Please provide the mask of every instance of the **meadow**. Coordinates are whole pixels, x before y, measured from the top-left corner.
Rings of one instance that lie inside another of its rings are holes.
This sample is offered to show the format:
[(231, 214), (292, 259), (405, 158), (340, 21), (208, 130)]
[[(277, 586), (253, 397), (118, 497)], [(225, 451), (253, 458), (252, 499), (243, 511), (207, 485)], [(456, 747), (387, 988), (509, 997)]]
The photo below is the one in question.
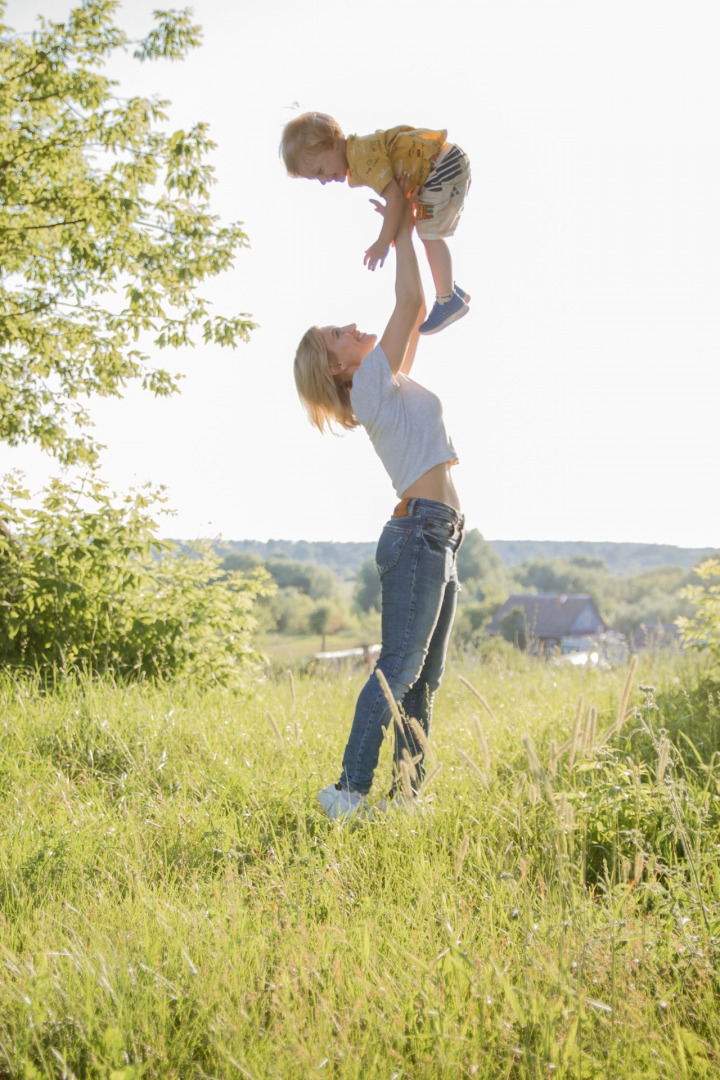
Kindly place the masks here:
[[(46, 692), (33, 681), (0, 681), (0, 1078), (188, 1079), (193, 1078), (419, 1080), (434, 1078), (710, 1078), (720, 1067), (719, 963), (720, 957), (720, 700), (717, 687), (689, 657), (651, 659), (610, 672), (553, 666), (497, 646), (481, 658), (455, 658), (437, 700), (428, 781), (414, 813), (394, 810), (343, 827), (324, 819), (315, 792), (336, 776), (361, 674), (275, 671), (242, 691), (198, 689), (197, 684), (114, 686), (108, 681), (77, 680)], [(388, 740), (375, 786), (381, 795), (391, 782)]]

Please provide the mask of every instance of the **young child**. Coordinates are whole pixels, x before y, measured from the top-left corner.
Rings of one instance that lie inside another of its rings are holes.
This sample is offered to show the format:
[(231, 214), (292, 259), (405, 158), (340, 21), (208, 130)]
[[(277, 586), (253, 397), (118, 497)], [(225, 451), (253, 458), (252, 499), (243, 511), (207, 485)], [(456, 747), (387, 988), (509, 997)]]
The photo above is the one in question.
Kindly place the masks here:
[(290, 176), (318, 180), (322, 183), (348, 181), (350, 186), (369, 186), (385, 200), (382, 229), (377, 239), (365, 252), (364, 262), (370, 270), (382, 265), (398, 230), (404, 198), (397, 181), (404, 173), (410, 179), (410, 194), (416, 205), (416, 231), (424, 246), (437, 294), (433, 309), (418, 330), (423, 335), (433, 334), (467, 314), (470, 297), (454, 283), (451, 254), (445, 239), (454, 234), (471, 180), (469, 160), (460, 148), (446, 141), (446, 131), (436, 131), (400, 126), (368, 136), (344, 135), (336, 121), (327, 114), (313, 112), (300, 115), (288, 123), (283, 132), (280, 152)]

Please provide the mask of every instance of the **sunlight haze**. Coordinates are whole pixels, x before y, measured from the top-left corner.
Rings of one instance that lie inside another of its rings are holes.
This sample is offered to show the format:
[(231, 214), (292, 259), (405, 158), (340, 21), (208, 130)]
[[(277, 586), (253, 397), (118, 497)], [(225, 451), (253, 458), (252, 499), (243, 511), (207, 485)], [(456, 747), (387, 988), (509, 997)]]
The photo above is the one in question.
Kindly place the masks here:
[[(123, 401), (94, 402), (98, 438), (105, 444), (104, 474), (119, 491), (149, 480), (166, 486), (176, 516), (161, 525), (162, 536), (367, 541), (378, 535), (397, 498), (364, 432), (324, 437), (309, 426), (295, 392), (291, 368), (296, 345), (308, 325), (353, 322), (380, 335), (393, 306), (393, 253), (375, 274), (363, 268), (363, 253), (379, 230), (367, 189), (289, 179), (277, 154), (282, 128), (298, 111), (316, 109), (334, 114), (347, 135), (401, 124), (441, 128), (470, 155), (474, 180), (452, 249), (456, 280), (473, 297), (468, 317), (421, 343), (412, 375), (440, 396), (460, 464), (453, 472), (469, 525), (490, 539), (605, 540), (720, 547), (718, 499), (718, 406), (720, 346), (719, 74), (717, 52), (720, 9), (715, 2), (548, 2), (371, 3), (352, 9), (334, 2), (244, 4), (199, 0), (192, 6), (205, 40), (184, 62), (112, 65), (122, 94), (168, 97), (171, 128), (207, 121), (216, 144), (214, 210), (224, 221), (242, 220), (251, 247), (238, 253), (234, 270), (204, 288), (220, 312), (248, 311), (259, 325), (250, 343), (233, 352), (202, 347), (158, 356), (161, 363), (186, 374), (182, 395), (163, 401), (132, 390)], [(33, 29), (36, 12), (62, 21), (72, 5), (56, 0), (10, 0), (3, 20), (17, 32)], [(35, 489), (59, 468), (31, 448), (3, 449), (0, 469), (23, 468)], [(125, 0), (116, 19), (132, 38), (147, 33), (155, 3)], [(421, 245), (417, 245), (428, 302), (434, 297)]]

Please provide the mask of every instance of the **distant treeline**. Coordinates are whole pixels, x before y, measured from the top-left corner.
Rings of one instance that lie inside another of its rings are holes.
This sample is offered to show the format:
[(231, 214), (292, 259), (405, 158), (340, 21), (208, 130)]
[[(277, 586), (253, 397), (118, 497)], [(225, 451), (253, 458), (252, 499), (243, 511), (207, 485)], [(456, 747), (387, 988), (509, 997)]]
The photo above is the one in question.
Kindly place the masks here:
[[(632, 576), (664, 566), (679, 566), (690, 569), (706, 558), (719, 553), (717, 548), (683, 548), (671, 545), (614, 542), (491, 540), (490, 544), (505, 565), (510, 567), (541, 558), (552, 559), (559, 558), (570, 559), (576, 556), (603, 559), (610, 574), (617, 576)], [(365, 561), (374, 557), (376, 542), (353, 542), (270, 540), (265, 542), (252, 540), (223, 541), (220, 546), (228, 552), (252, 552), (263, 560), (285, 558), (300, 562), (314, 563), (337, 574), (341, 580), (353, 580)], [(183, 541), (175, 541), (183, 547)]]
[(506, 566), (513, 566), (540, 558), (553, 559), (558, 558), (571, 559), (577, 556), (592, 558), (602, 558), (611, 574), (617, 576), (632, 576), (664, 566), (680, 566), (686, 569), (691, 569), (703, 560), (719, 553), (717, 548), (684, 548), (670, 545), (621, 542), (545, 541), (518, 541), (492, 540), (488, 541)]
[[(252, 540), (231, 540), (219, 542), (216, 547), (220, 553), (249, 553), (257, 555), (262, 561), (285, 558), (299, 562), (313, 563), (336, 574), (342, 580), (350, 581), (354, 579), (363, 563), (375, 555), (376, 542), (368, 542), (296, 541), (271, 539), (265, 542)], [(187, 546), (187, 542), (175, 540), (182, 550)]]

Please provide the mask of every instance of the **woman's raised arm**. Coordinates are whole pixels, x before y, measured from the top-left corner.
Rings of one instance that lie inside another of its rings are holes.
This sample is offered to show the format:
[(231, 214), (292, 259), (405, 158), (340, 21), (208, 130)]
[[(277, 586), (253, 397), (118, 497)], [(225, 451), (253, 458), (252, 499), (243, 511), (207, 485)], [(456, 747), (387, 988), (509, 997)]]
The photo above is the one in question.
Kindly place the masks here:
[(395, 307), (380, 342), (393, 372), (408, 371), (413, 361), (418, 339), (417, 329), (424, 317), (425, 307), (423, 290), (412, 235), (413, 222), (411, 201), (407, 198), (395, 242)]

